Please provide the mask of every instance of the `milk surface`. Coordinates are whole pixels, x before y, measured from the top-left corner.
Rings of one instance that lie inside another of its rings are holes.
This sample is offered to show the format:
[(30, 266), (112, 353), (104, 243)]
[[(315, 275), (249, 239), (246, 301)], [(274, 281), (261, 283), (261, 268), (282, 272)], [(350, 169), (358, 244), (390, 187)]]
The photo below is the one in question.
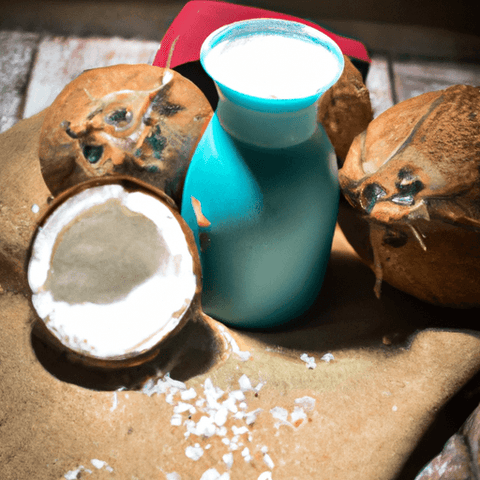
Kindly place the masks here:
[(203, 59), (205, 68), (214, 80), (234, 90), (254, 97), (286, 99), (301, 98), (313, 95), (325, 85), (329, 84), (334, 79), (339, 67), (338, 61), (333, 53), (321, 45), (295, 38), (272, 34), (257, 34), (221, 42), (212, 49)]

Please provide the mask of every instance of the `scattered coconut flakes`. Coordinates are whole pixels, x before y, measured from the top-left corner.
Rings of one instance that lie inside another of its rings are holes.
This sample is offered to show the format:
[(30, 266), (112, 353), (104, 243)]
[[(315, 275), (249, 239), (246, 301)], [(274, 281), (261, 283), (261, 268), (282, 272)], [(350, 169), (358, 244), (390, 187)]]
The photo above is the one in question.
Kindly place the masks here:
[(286, 409), (277, 406), (271, 409), (270, 412), (274, 418), (286, 421), (288, 417), (288, 412)]
[(228, 454), (224, 454), (222, 458), (228, 469), (231, 469), (233, 465), (234, 458), (233, 457), (233, 453), (226, 453)]
[(296, 425), (299, 420), (304, 421), (307, 417), (306, 413), (304, 412), (303, 408), (296, 406), (295, 406), (293, 411), (290, 415), (292, 424)]
[(166, 474), (166, 480), (181, 480), (181, 476), (176, 472), (174, 472)]
[(327, 363), (328, 363), (334, 360), (334, 358), (333, 354), (329, 353), (327, 353), (321, 357), (321, 360)]
[(240, 388), (242, 392), (253, 390), (253, 388), (250, 379), (244, 374), (243, 374), (238, 381)]
[(204, 472), (200, 479), (201, 480), (229, 480), (231, 475), (227, 472), (221, 474), (214, 468), (212, 468)]
[(257, 480), (272, 480), (272, 475), (270, 471), (266, 471), (261, 474), (260, 475)]
[(192, 420), (186, 420), (184, 423), (184, 425), (186, 430), (184, 434), (185, 438), (188, 438), (192, 432), (195, 428), (195, 422)]
[(256, 420), (258, 415), (262, 410), (263, 409), (259, 408), (255, 410), (247, 413), (245, 415), (245, 422), (248, 426), (249, 425), (253, 424)]
[(237, 442), (232, 440), (229, 445), (229, 450), (231, 451), (235, 451), (239, 449), (243, 444), (239, 443), (238, 445)]
[(236, 401), (235, 397), (234, 397), (229, 394), (228, 398), (222, 403), (222, 407), (224, 407), (228, 409), (231, 413), (235, 413), (238, 411), (238, 407), (236, 405)]
[(251, 353), (247, 351), (241, 351), (233, 337), (230, 335), (222, 325), (219, 326), (219, 327), (222, 334), (234, 353), (238, 356), (240, 360), (245, 361), (249, 360), (251, 357)]
[(113, 472), (113, 468), (108, 465), (107, 462), (97, 459), (93, 459), (91, 460), (92, 466), (93, 464), (95, 468), (100, 469), (105, 468), (107, 471), (112, 472)]
[(182, 416), (179, 414), (173, 414), (171, 418), (171, 425), (174, 426), (181, 426), (182, 424)]
[(207, 404), (207, 408), (213, 409), (217, 410), (220, 406), (218, 401), (224, 394), (225, 392), (219, 388), (213, 386), (211, 379), (207, 378), (204, 384), (204, 392), (206, 399)]
[(242, 420), (246, 415), (246, 413), (242, 411), (239, 411), (233, 415), (233, 418), (237, 420)]
[(264, 461), (268, 468), (273, 469), (275, 465), (273, 461), (268, 453), (264, 453), (263, 458)]
[(64, 476), (65, 479), (68, 480), (76, 480), (80, 477), (77, 475), (80, 475), (82, 470), (84, 470), (86, 469), (82, 466), (81, 465), (78, 469), (67, 472)]
[(194, 399), (195, 397), (196, 399), (197, 393), (196, 391), (193, 387), (189, 389), (181, 392), (181, 399), (185, 401)]
[(288, 421), (288, 411), (285, 409), (281, 407), (275, 407), (270, 410), (271, 415), (276, 419), (280, 421), (274, 424), (275, 428), (279, 428), (280, 426), (285, 425), (292, 427), (294, 426)]
[(241, 435), (249, 432), (248, 428), (246, 426), (238, 427), (234, 425), (233, 424), (232, 429), (234, 435)]
[(191, 433), (192, 433), (198, 436), (211, 437), (216, 433), (216, 427), (212, 418), (204, 415), (200, 419), (195, 426), (191, 429)]
[(313, 398), (309, 396), (306, 396), (295, 399), (295, 404), (301, 406), (304, 410), (309, 411), (313, 411), (315, 407), (316, 400)]
[(312, 369), (316, 368), (316, 364), (315, 360), (313, 356), (311, 358), (307, 353), (303, 353), (300, 357), (300, 359), (306, 363), (306, 367), (309, 369)]
[(225, 407), (221, 407), (214, 415), (214, 423), (220, 427), (224, 425), (226, 423), (228, 415), (228, 409)]
[(191, 405), (187, 403), (183, 402), (179, 402), (174, 408), (174, 413), (183, 413), (188, 411), (191, 415), (192, 414), (196, 413), (196, 408)]
[(202, 456), (204, 452), (202, 447), (197, 443), (193, 446), (187, 446), (185, 452), (186, 456), (191, 459), (195, 461), (198, 461)]
[(150, 397), (155, 394), (164, 394), (168, 392), (169, 388), (166, 382), (161, 379), (159, 379), (156, 383), (153, 379), (149, 379), (143, 386), (142, 388), (142, 392)]
[(254, 389), (257, 394), (262, 388), (265, 384), (265, 382), (259, 382), (255, 388)]
[(169, 373), (167, 373), (164, 377), (164, 382), (170, 386), (170, 388), (176, 388), (179, 390), (187, 390), (187, 388), (185, 383), (171, 378)]
[(249, 448), (247, 447), (245, 447), (241, 453), (241, 454), (246, 462), (250, 462), (252, 458), (250, 454)]
[(229, 393), (229, 397), (233, 398), (236, 401), (241, 401), (245, 400), (245, 396), (242, 390), (234, 390)]

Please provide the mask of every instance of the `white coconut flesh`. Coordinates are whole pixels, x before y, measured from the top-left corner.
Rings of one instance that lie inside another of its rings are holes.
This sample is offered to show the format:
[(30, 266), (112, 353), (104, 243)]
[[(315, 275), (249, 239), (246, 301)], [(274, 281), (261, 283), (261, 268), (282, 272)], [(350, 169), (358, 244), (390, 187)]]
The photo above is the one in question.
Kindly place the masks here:
[(65, 346), (81, 354), (105, 360), (135, 356), (150, 350), (175, 329), (188, 309), (195, 294), (197, 280), (194, 270), (194, 261), (181, 226), (168, 206), (158, 199), (143, 192), (128, 192), (120, 185), (114, 184), (90, 188), (69, 198), (51, 214), (35, 238), (28, 270), (28, 281), (33, 294), (32, 299), (34, 307), (50, 332)]

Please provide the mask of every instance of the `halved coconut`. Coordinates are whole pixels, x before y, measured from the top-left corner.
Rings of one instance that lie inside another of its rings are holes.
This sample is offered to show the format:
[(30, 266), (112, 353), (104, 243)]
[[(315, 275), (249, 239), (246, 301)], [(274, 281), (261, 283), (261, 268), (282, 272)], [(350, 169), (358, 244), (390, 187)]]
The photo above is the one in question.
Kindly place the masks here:
[(91, 181), (76, 187), (60, 197), (39, 229), (33, 243), (31, 257), (28, 268), (28, 279), (32, 294), (33, 306), (49, 332), (65, 347), (82, 356), (103, 361), (129, 359), (145, 354), (182, 325), (200, 287), (199, 261), (193, 237), (169, 197), (136, 180), (118, 178)]

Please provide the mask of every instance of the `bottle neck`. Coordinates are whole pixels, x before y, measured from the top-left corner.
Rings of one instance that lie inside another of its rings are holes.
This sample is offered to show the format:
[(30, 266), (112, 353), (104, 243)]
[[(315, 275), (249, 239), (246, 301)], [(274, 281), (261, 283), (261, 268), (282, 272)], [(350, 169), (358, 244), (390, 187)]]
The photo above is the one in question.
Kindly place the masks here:
[(266, 112), (249, 109), (236, 104), (223, 95), (219, 89), (219, 100), (216, 112), (220, 123), (226, 132), (236, 139), (247, 144), (263, 148), (285, 148), (297, 145), (309, 139), (317, 129), (317, 102), (299, 110), (290, 112)]

